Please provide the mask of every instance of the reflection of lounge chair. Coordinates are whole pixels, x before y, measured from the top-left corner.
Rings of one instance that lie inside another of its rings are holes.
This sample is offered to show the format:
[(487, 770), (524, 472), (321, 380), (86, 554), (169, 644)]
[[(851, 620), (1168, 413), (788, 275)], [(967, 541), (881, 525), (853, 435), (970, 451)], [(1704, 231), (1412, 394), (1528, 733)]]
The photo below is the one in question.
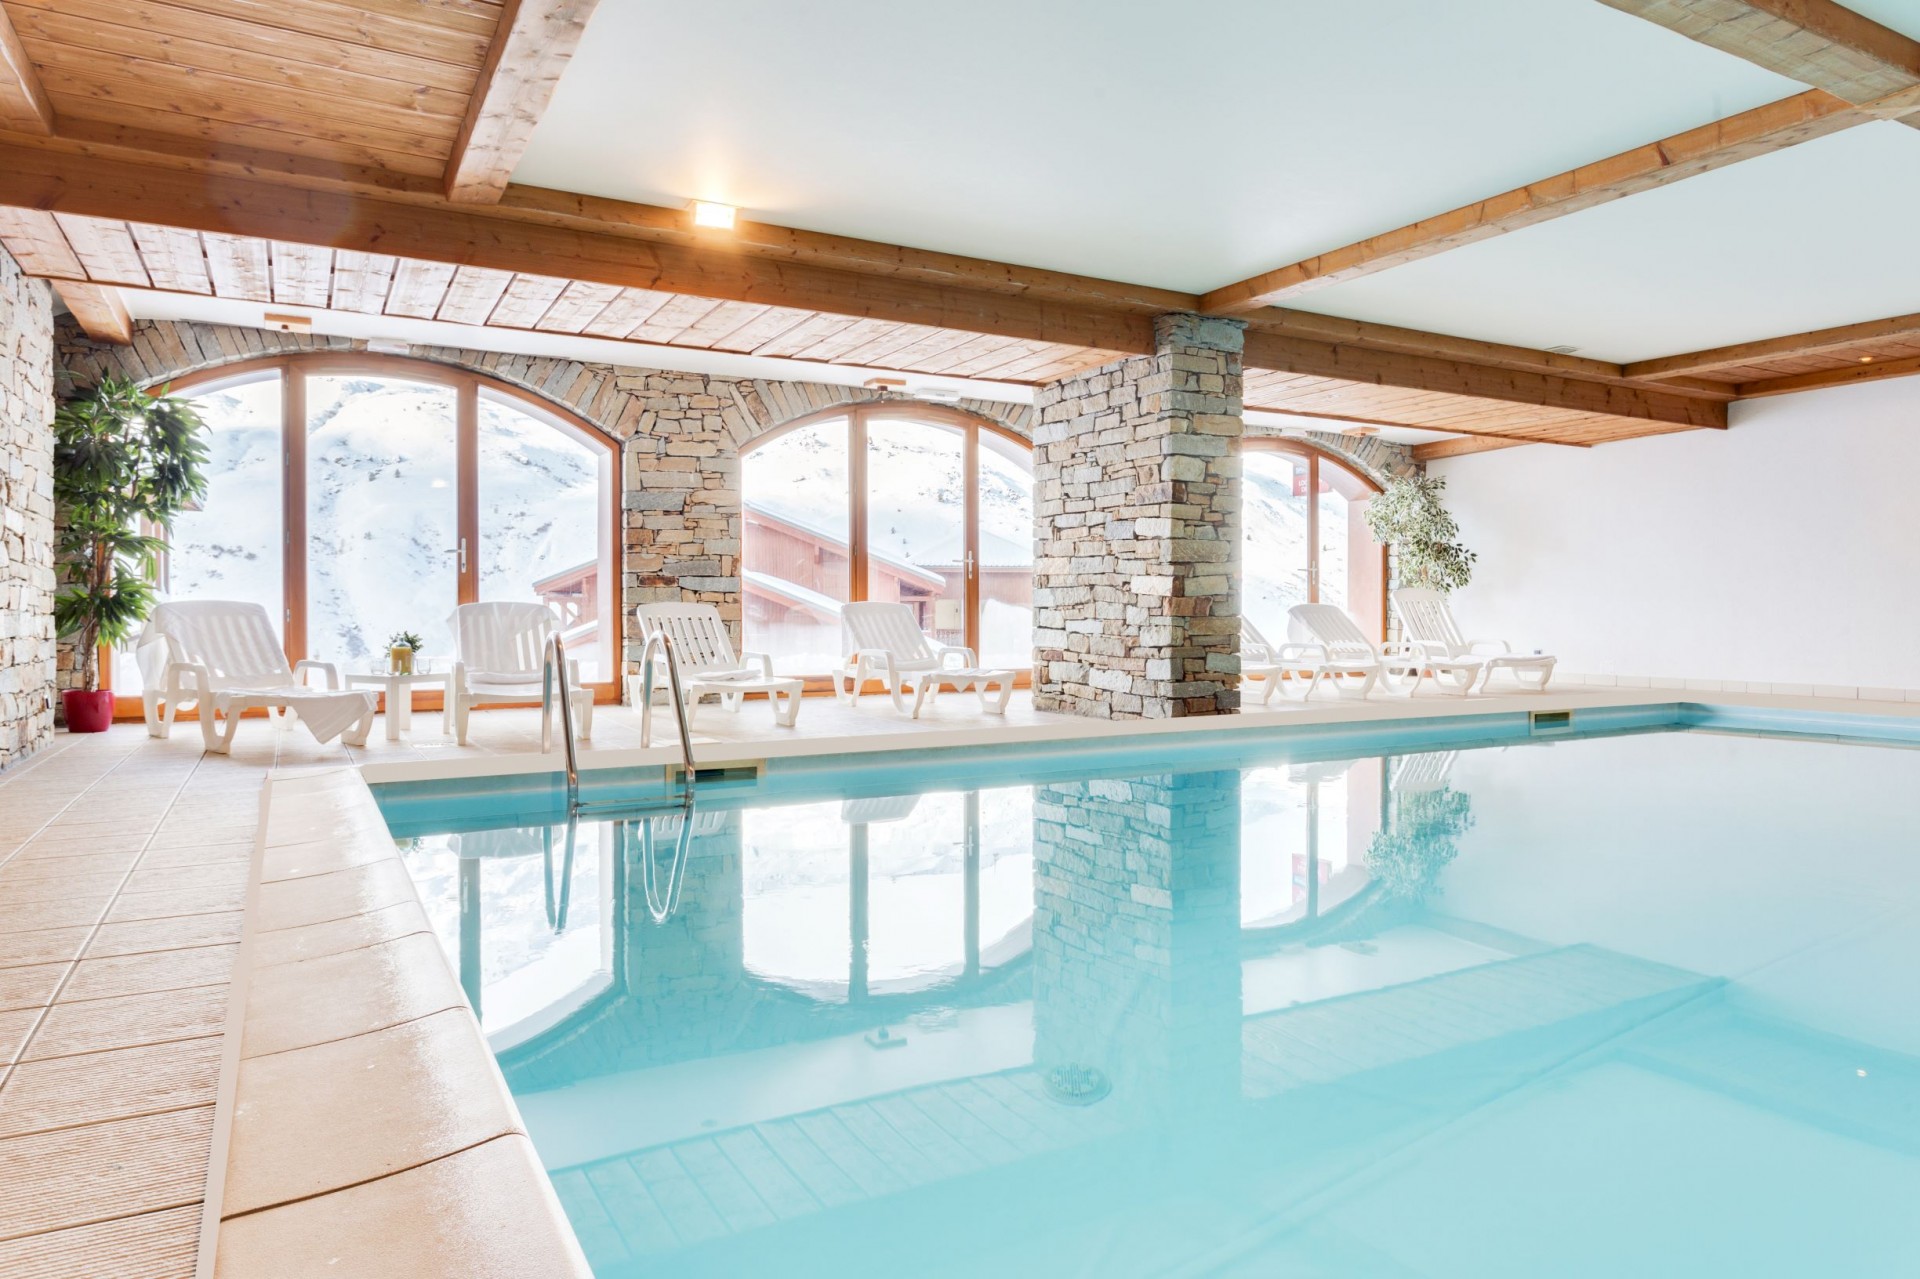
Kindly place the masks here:
[[(375, 711), (377, 696), (370, 691), (342, 691), (336, 666), (308, 659), (290, 666), (265, 609), (256, 603), (199, 600), (156, 605), (137, 644), (136, 657), (144, 681), (143, 709), (150, 737), (167, 738), (179, 708), (197, 705), (205, 750), (214, 753), (229, 753), (240, 716), (249, 709), (292, 710), (323, 744), (338, 735), (347, 746), (364, 745)], [(302, 676), (316, 670), (326, 679), (325, 690), (303, 684)]]
[(1498, 670), (1510, 671), (1522, 688), (1532, 691), (1545, 691), (1557, 658), (1544, 654), (1514, 654), (1506, 640), (1467, 640), (1452, 615), (1447, 597), (1429, 588), (1399, 588), (1391, 594), (1409, 642), (1425, 656), (1437, 684), (1449, 686), (1464, 695), (1472, 691), (1476, 683), (1484, 693)]
[(855, 825), (867, 825), (905, 820), (914, 812), (921, 797), (917, 794), (842, 800), (841, 817), (844, 822)]
[[(802, 679), (774, 676), (769, 654), (747, 653), (743, 660), (735, 655), (730, 636), (716, 607), (705, 604), (659, 603), (640, 605), (635, 610), (644, 635), (664, 634), (672, 643), (689, 725), (702, 696), (717, 695), (728, 712), (737, 712), (746, 693), (766, 694), (777, 726), (794, 727), (804, 686)], [(628, 677), (629, 701), (641, 710), (643, 743), (651, 744), (652, 693), (667, 682), (664, 674), (648, 669)]]
[(1397, 756), (1393, 761), (1390, 787), (1393, 792), (1402, 794), (1436, 790), (1447, 785), (1451, 770), (1458, 756), (1458, 751), (1440, 751)]
[(834, 674), (836, 696), (851, 705), (859, 699), (861, 687), (870, 676), (881, 680), (898, 711), (907, 710), (903, 694), (913, 693), (912, 716), (917, 719), (924, 703), (944, 684), (952, 684), (960, 691), (976, 691), (985, 712), (1003, 715), (1013, 690), (1014, 670), (979, 668), (973, 649), (939, 643), (923, 634), (908, 604), (887, 602), (862, 602), (843, 605), (842, 618), (850, 651), (845, 665)]

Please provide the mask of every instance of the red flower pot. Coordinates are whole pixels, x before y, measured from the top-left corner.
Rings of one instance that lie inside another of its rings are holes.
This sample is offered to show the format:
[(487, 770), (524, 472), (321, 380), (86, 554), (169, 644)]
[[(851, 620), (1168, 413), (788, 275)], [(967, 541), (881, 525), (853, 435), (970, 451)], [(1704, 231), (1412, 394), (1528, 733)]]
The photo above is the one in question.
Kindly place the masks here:
[(62, 694), (63, 709), (68, 730), (75, 733), (93, 733), (104, 732), (111, 726), (114, 708), (114, 694), (110, 691), (64, 690)]

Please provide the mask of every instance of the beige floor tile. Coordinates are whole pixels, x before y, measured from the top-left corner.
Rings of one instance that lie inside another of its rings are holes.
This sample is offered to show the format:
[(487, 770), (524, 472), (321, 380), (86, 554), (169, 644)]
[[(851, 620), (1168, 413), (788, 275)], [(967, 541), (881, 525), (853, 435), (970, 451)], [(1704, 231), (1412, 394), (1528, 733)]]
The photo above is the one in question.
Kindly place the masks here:
[(0, 1011), (42, 1007), (51, 1001), (54, 991), (71, 966), (65, 962), (0, 969)]
[(77, 900), (72, 898), (15, 902), (0, 901), (0, 934), (27, 932), (92, 924), (99, 919), (106, 906), (106, 897), (95, 901)]
[(261, 969), (251, 976), (243, 1056), (252, 1057), (359, 1035), (466, 1004), (434, 936), (420, 933), (334, 955)]
[(0, 872), (0, 902), (10, 906), (40, 902), (69, 901), (77, 905), (88, 904), (96, 910), (106, 905), (125, 878), (124, 873), (91, 874), (19, 879)]
[(311, 1196), (399, 1172), (511, 1132), (523, 1131), (480, 1031), (467, 1010), (455, 1009), (366, 1035), (243, 1061), (240, 1071), (223, 1212), (231, 1215)]
[(371, 912), (317, 924), (257, 933), (254, 939), (254, 966), (263, 967), (340, 953), (413, 934), (431, 932), (431, 924), (421, 907), (413, 900)]
[(192, 1279), (195, 1270), (201, 1210), (196, 1204), (0, 1241), (0, 1274), (12, 1279)]
[(242, 932), (243, 914), (237, 911), (102, 924), (87, 950), (88, 958), (238, 942)]
[[(102, 999), (147, 992), (174, 990), (211, 985), (225, 986), (231, 978), (237, 948), (235, 944), (160, 951), (125, 956), (83, 957), (62, 995), (62, 1001)], [(4, 970), (0, 970), (0, 982), (4, 982)]]
[(246, 861), (216, 863), (178, 867), (149, 868), (144, 863), (127, 878), (125, 889), (129, 892), (161, 891), (190, 888), (211, 888), (235, 891), (244, 889), (249, 869)]
[[(59, 858), (17, 859), (0, 868), (0, 883), (29, 880), (61, 879), (106, 874), (122, 875), (132, 868), (141, 855), (136, 849)], [(4, 889), (0, 889), (0, 898), (5, 896)]]
[(518, 1135), (505, 1137), (379, 1181), (225, 1221), (221, 1229), (214, 1273), (221, 1279), (318, 1279), (350, 1275), (360, 1279), (580, 1279), (591, 1274), (562, 1218), (530, 1142)]
[(256, 908), (255, 927), (263, 931), (322, 923), (418, 900), (406, 868), (393, 856), (377, 863), (305, 878), (261, 884)]
[(261, 878), (263, 883), (322, 875), (369, 865), (392, 858), (394, 845), (390, 834), (378, 836), (364, 836), (290, 845), (269, 846), (264, 853)]
[(10, 1065), (18, 1056), (41, 1015), (40, 1008), (25, 1008), (0, 1012), (0, 1066)]
[(249, 861), (253, 851), (253, 843), (249, 841), (217, 843), (199, 843), (178, 847), (163, 848), (150, 846), (141, 857), (140, 863), (143, 870), (158, 869), (176, 866), (194, 866)]
[(165, 990), (74, 1002), (61, 1001), (53, 1006), (20, 1057), (24, 1062), (219, 1035), (224, 1026), (227, 1010), (227, 986), (221, 985), (179, 990)]
[(81, 926), (31, 931), (0, 930), (0, 968), (68, 960), (76, 957), (90, 934), (90, 928)]
[(108, 852), (136, 851), (147, 845), (150, 832), (128, 828), (101, 828), (83, 833), (50, 829), (24, 845), (17, 856), (24, 859), (59, 858)]
[(15, 1135), (181, 1109), (212, 1103), (216, 1090), (221, 1037), (123, 1049), (16, 1065), (0, 1092), (0, 1135)]
[(187, 915), (232, 911), (240, 908), (245, 898), (244, 885), (226, 887), (194, 887), (142, 892), (122, 892), (114, 902), (107, 916), (109, 923)]
[[(198, 1203), (203, 1195), (213, 1117), (211, 1105), (199, 1108), (0, 1140), (0, 1238), (9, 1238)], [(75, 1279), (90, 1272), (68, 1272)]]

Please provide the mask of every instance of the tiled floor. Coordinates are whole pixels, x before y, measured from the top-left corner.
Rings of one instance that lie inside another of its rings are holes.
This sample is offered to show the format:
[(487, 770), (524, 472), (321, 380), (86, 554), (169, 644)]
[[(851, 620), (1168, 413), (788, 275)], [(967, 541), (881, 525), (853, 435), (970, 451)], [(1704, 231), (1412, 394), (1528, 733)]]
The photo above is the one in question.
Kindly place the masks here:
[(323, 754), (295, 732), (278, 744), (273, 733), (257, 733), (232, 759), (201, 758), (197, 733), (154, 742), (133, 725), (97, 737), (59, 736), (47, 750), (0, 776), (0, 1275), (155, 1279), (193, 1274), (228, 996), (262, 780), (277, 762), (312, 762)]

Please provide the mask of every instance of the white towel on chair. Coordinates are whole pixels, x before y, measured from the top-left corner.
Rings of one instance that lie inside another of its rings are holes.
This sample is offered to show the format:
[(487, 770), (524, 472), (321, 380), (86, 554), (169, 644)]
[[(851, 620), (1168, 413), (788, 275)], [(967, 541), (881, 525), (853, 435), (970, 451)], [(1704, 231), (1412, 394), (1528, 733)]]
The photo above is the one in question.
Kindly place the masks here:
[(294, 712), (318, 742), (324, 744), (338, 737), (375, 709), (378, 694), (367, 690), (330, 691), (295, 685), (289, 686), (223, 690), (216, 694), (216, 700), (224, 712), (233, 699), (254, 699), (282, 704)]

